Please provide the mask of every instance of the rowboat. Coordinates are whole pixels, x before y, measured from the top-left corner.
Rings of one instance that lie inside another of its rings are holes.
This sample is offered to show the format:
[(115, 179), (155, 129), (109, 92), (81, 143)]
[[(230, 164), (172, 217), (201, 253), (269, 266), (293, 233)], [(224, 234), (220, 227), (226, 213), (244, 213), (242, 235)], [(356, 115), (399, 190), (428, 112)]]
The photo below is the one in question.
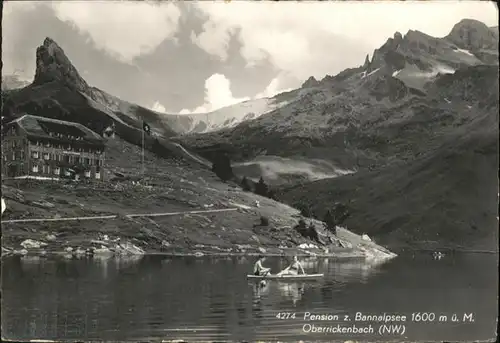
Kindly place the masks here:
[(309, 274), (289, 275), (285, 275), (279, 276), (275, 274), (275, 275), (270, 274), (270, 275), (263, 276), (251, 275), (247, 275), (248, 280), (249, 279), (264, 280), (281, 280), (279, 281), (288, 280), (309, 280), (322, 278), (325, 274)]

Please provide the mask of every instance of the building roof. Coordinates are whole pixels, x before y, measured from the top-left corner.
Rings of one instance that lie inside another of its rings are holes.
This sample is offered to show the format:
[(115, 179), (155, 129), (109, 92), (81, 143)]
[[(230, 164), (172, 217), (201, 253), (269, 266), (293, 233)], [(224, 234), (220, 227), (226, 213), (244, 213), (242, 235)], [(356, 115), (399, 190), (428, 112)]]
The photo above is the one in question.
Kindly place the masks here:
[(28, 136), (58, 140), (73, 141), (81, 141), (86, 143), (99, 144), (104, 144), (104, 139), (98, 134), (83, 125), (79, 123), (72, 122), (37, 116), (31, 115), (23, 115), (23, 116), (12, 121), (8, 125), (16, 123), (25, 131)]

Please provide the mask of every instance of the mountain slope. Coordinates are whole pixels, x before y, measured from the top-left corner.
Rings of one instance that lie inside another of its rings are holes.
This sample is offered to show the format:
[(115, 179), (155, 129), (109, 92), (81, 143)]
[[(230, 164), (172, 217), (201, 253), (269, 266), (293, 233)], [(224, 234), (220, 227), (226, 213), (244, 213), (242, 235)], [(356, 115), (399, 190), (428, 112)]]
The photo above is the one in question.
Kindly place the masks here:
[(366, 171), (333, 179), (323, 180), (282, 190), (278, 196), (280, 200), (290, 203), (302, 202), (311, 206), (318, 216), (322, 217), (328, 208), (332, 208), (335, 202), (346, 204), (351, 214), (344, 224), (356, 232), (361, 233), (365, 232), (377, 238), (377, 242), (391, 246), (436, 247), (455, 247), (492, 250), (496, 249), (498, 241), (496, 234), (498, 209), (498, 112), (491, 111), (479, 116), (461, 130), (447, 137), (442, 146), (408, 163), (386, 168), (376, 171)]
[[(228, 152), (235, 161), (245, 161), (260, 155), (275, 155), (283, 157), (304, 156), (311, 158), (324, 158), (334, 162), (342, 169), (353, 169), (388, 163), (395, 155), (399, 158), (409, 158), (423, 149), (419, 141), (429, 140), (432, 144), (433, 136), (459, 124), (465, 118), (462, 109), (475, 105), (457, 98), (453, 103), (442, 95), (440, 84), (443, 75), (450, 74), (462, 69), (486, 75), (489, 69), (495, 76), (498, 69), (498, 51), (494, 61), (474, 54), (483, 51), (493, 52), (498, 43), (491, 34), (491, 30), (481, 23), (471, 20), (464, 20), (456, 25), (446, 38), (434, 38), (417, 31), (409, 31), (404, 37), (397, 33), (375, 52), (371, 61), (367, 58), (363, 66), (346, 70), (335, 76), (327, 76), (320, 81), (310, 78), (300, 89), (275, 97), (276, 101), (285, 103), (285, 105), (252, 121), (242, 123), (234, 128), (211, 133), (185, 137), (178, 139), (209, 157), (209, 152), (216, 150)], [(485, 28), (481, 44), (471, 44), (455, 32), (475, 32), (476, 27)], [(388, 130), (393, 137), (394, 131), (401, 126), (405, 126), (404, 142), (386, 143)], [(432, 116), (436, 122), (431, 125), (437, 132), (429, 132), (429, 126), (421, 121), (430, 107), (436, 113)], [(497, 81), (489, 78), (488, 85), (494, 85)]]
[(284, 105), (284, 103), (279, 103), (273, 98), (259, 98), (245, 101), (233, 105), (227, 106), (211, 112), (205, 113), (195, 113), (182, 115), (190, 118), (191, 123), (190, 127), (186, 129), (185, 133), (202, 133), (220, 130), (226, 128), (231, 128), (242, 122), (252, 120), (259, 117), (264, 114), (269, 112)]
[(29, 85), (29, 82), (22, 80), (16, 75), (2, 75), (1, 87), (2, 91), (2, 92), (21, 88), (26, 86)]
[(349, 207), (351, 215), (346, 222), (347, 227), (358, 233), (366, 232), (389, 244), (428, 246), (434, 241), (443, 246), (475, 246), (491, 248), (495, 244), (493, 224), (497, 225), (496, 213), (498, 184), (497, 174), (498, 164), (498, 37), (495, 32), (478, 21), (464, 20), (457, 24), (446, 37), (436, 38), (411, 30), (404, 36), (397, 33), (360, 66), (320, 80), (308, 79), (300, 89), (279, 96), (287, 100), (286, 105), (257, 119), (220, 132), (184, 137), (179, 140), (208, 158), (221, 151), (228, 153), (237, 166), (269, 154), (289, 159), (324, 160), (341, 169), (358, 171), (353, 174), (311, 182), (296, 180), (279, 190), (279, 199), (290, 204), (300, 202), (312, 206), (319, 218), (338, 201)]
[[(7, 200), (7, 209), (2, 218), (2, 227), (9, 226), (2, 234), (2, 251), (24, 254), (22, 242), (26, 239), (47, 241), (47, 250), (56, 252), (104, 250), (108, 253), (118, 249), (115, 244), (97, 240), (105, 234), (119, 239), (126, 244), (133, 244), (148, 252), (222, 252), (227, 253), (264, 252), (283, 253), (287, 251), (298, 253), (297, 244), (311, 241), (293, 228), (299, 221), (298, 211), (284, 204), (243, 191), (236, 186), (221, 182), (209, 169), (211, 164), (179, 144), (168, 139), (176, 133), (159, 114), (121, 100), (87, 84), (58, 45), (49, 38), (37, 50), (37, 66), (34, 82), (26, 87), (2, 92), (3, 114), (8, 120), (21, 116), (26, 112), (40, 116), (78, 122), (100, 133), (113, 123), (116, 129), (116, 136), (106, 140), (106, 159), (103, 168), (106, 182), (47, 182), (43, 180), (22, 180), (2, 177), (2, 196)], [(363, 258), (366, 254), (360, 249), (338, 247), (333, 236), (318, 225), (317, 231), (324, 233), (326, 247), (331, 247), (336, 255)], [(141, 151), (142, 120), (146, 120), (159, 136), (145, 136), (145, 151)], [(126, 215), (152, 212), (170, 214), (152, 218), (148, 215), (140, 217)], [(71, 219), (66, 221), (48, 221), (38, 219), (55, 218)], [(9, 221), (27, 218), (36, 220), (19, 223)], [(91, 220), (73, 219), (81, 217), (95, 217)], [(103, 220), (94, 216), (106, 216)]]
[[(23, 88), (12, 90), (3, 95), (4, 105), (3, 112), (6, 117), (14, 117), (24, 112), (37, 111), (40, 115), (65, 120), (71, 112), (71, 120), (87, 125), (98, 133), (102, 133), (103, 127), (113, 121), (118, 124), (120, 129), (142, 128), (141, 120), (145, 119), (150, 122), (153, 129), (164, 136), (171, 136), (177, 133), (157, 114), (139, 106), (134, 106), (132, 111), (123, 111), (122, 104), (130, 105), (116, 98), (110, 96), (104, 92), (88, 85), (72, 64), (62, 49), (51, 38), (46, 38), (41, 46), (36, 49), (36, 71), (33, 83)], [(101, 120), (96, 120), (98, 116)]]

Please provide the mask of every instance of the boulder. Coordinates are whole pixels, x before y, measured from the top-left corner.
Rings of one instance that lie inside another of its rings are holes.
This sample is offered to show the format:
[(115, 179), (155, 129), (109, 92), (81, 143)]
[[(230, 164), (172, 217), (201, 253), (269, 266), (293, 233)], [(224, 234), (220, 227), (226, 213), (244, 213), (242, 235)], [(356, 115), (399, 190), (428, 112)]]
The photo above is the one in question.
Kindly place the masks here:
[(30, 239), (28, 239), (20, 243), (20, 245), (25, 249), (38, 249), (42, 247), (47, 246), (47, 243), (42, 242)]

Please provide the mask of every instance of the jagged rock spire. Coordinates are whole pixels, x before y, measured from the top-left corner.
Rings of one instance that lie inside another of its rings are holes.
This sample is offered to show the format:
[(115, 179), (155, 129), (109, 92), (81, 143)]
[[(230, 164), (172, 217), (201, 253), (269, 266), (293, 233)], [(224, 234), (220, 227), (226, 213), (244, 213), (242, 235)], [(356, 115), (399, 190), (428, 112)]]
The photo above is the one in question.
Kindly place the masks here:
[(302, 84), (302, 88), (305, 88), (317, 86), (319, 83), (318, 79), (317, 81), (313, 76), (311, 76)]
[(368, 69), (368, 68), (370, 64), (369, 54), (367, 54), (363, 66), (364, 69)]
[(34, 84), (40, 84), (55, 81), (59, 82), (75, 90), (88, 93), (89, 87), (85, 80), (80, 76), (78, 72), (64, 52), (62, 48), (51, 38), (47, 37), (43, 42), (43, 44), (36, 49), (36, 69), (34, 81)]

